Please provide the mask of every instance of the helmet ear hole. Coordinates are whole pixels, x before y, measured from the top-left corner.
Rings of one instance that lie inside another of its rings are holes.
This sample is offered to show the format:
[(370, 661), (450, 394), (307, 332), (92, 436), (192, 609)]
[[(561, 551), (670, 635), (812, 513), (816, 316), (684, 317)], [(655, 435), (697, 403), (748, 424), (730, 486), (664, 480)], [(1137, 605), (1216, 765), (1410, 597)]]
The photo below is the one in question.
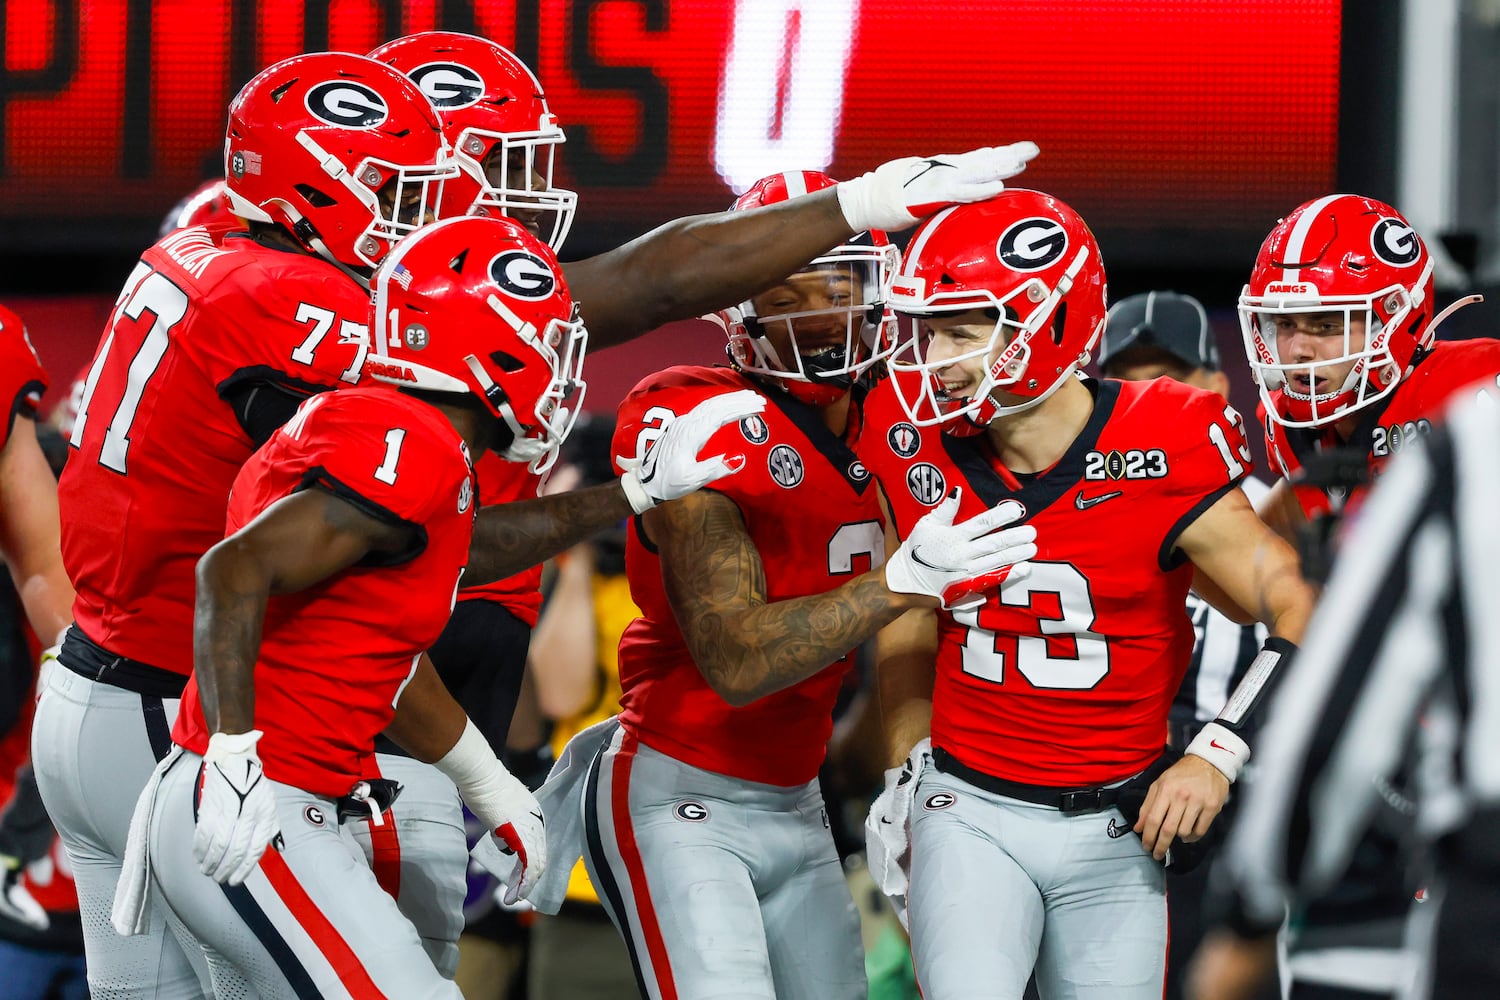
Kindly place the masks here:
[(308, 204), (315, 208), (325, 208), (332, 207), (337, 204), (336, 200), (324, 192), (305, 183), (295, 184), (295, 190)]
[(490, 358), (504, 373), (512, 373), (522, 370), (526, 364), (519, 358), (507, 352), (498, 350), (490, 353)]
[(1068, 303), (1064, 299), (1058, 305), (1053, 317), (1052, 330), (1052, 339), (1056, 345), (1061, 346), (1064, 336)]

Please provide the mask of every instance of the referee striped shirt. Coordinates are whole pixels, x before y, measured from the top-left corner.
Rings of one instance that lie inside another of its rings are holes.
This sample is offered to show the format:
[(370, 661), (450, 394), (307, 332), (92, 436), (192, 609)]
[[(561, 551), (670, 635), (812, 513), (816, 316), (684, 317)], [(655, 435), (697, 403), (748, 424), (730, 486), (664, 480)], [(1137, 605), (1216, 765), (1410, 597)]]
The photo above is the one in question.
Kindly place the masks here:
[(1423, 447), (1407, 450), (1393, 461), (1352, 524), (1296, 662), (1273, 699), (1257, 750), (1257, 774), (1231, 842), (1231, 865), (1252, 914), (1278, 913), (1283, 898), (1311, 899), (1337, 881), (1414, 743), (1432, 747), (1432, 729), (1449, 731), (1447, 765), (1435, 769), (1424, 759), (1418, 805), (1419, 827), (1428, 837), (1451, 831), (1467, 809), (1500, 806), (1500, 408), (1490, 396), (1465, 397)]

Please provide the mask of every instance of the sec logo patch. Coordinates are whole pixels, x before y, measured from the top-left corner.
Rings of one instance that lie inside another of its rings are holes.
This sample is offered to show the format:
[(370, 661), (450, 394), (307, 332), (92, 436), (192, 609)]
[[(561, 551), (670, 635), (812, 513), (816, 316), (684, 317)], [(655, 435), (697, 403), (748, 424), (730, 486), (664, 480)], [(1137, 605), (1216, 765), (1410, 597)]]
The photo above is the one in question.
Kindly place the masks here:
[(945, 479), (942, 472), (934, 465), (925, 462), (916, 464), (909, 469), (906, 476), (907, 484), (912, 495), (918, 502), (928, 506), (934, 506), (943, 498), (945, 491)]
[(804, 465), (799, 453), (793, 448), (784, 444), (779, 444), (772, 449), (768, 458), (768, 469), (774, 481), (781, 487), (790, 489), (800, 484), (804, 476)]

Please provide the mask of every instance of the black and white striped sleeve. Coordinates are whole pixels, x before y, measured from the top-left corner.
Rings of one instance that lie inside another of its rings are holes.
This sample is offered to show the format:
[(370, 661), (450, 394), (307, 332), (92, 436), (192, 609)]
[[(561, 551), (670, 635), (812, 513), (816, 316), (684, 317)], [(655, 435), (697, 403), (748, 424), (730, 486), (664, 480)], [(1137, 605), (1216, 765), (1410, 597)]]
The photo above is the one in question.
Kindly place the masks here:
[(1295, 664), (1270, 706), (1257, 754), (1257, 774), (1239, 818), (1230, 851), (1237, 883), (1251, 912), (1273, 913), (1283, 899), (1313, 897), (1336, 881), (1377, 808), (1380, 791), (1401, 765), (1428, 694), (1449, 671), (1463, 717), (1459, 768), (1472, 798), (1500, 803), (1500, 408), (1485, 399), (1454, 410), (1447, 426), (1395, 460), (1356, 516)]

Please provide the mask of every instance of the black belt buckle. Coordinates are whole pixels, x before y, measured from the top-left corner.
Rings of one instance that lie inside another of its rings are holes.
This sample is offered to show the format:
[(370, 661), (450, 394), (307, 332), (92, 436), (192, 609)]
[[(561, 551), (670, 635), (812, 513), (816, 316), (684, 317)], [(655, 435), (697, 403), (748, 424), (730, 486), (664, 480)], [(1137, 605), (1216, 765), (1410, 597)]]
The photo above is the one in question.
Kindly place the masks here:
[(359, 781), (349, 793), (336, 801), (337, 816), (340, 823), (350, 819), (369, 820), (389, 810), (401, 793), (403, 786), (397, 781), (382, 778)]
[(1092, 788), (1060, 792), (1058, 798), (1058, 809), (1064, 815), (1073, 815), (1101, 811), (1113, 803), (1107, 800), (1105, 788)]

